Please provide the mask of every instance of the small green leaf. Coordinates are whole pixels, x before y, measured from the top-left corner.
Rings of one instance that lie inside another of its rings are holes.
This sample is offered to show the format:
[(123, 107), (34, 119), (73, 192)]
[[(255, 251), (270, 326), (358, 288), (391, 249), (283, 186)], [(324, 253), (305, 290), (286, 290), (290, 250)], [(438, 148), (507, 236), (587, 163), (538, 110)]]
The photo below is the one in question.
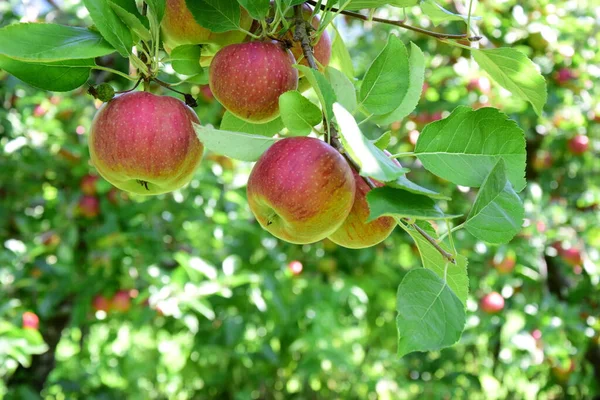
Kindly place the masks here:
[(328, 79), (335, 93), (339, 103), (347, 110), (352, 112), (356, 109), (357, 105), (356, 90), (352, 82), (340, 71), (331, 67), (327, 67), (325, 73), (326, 78)]
[(138, 38), (147, 41), (151, 41), (151, 35), (149, 29), (147, 25), (147, 21), (145, 19), (146, 25), (142, 22), (142, 17), (137, 11), (134, 13), (118, 4), (114, 0), (110, 0), (109, 3), (110, 6), (117, 15), (130, 29)]
[[(466, 22), (467, 16), (462, 15), (453, 13), (441, 6), (434, 0), (421, 0), (420, 6), (424, 14), (428, 16), (435, 26), (436, 26), (443, 22), (452, 21), (461, 21)], [(480, 20), (482, 17), (477, 17), (471, 16), (471, 20)]]
[(531, 103), (536, 113), (541, 115), (548, 96), (546, 83), (544, 78), (538, 71), (534, 63), (524, 54), (512, 48), (498, 48), (494, 49), (472, 49), (472, 53), (473, 57), (479, 66), (487, 72), (496, 82), (516, 96)]
[(279, 139), (276, 139), (263, 136), (237, 132), (218, 130), (211, 127), (194, 124), (195, 131), (199, 139), (207, 149), (219, 154), (235, 159), (243, 161), (257, 161), (264, 152), (274, 143)]
[(321, 104), (327, 122), (330, 123), (333, 115), (332, 107), (334, 102), (336, 101), (336, 95), (330, 83), (321, 72), (302, 65), (295, 65), (296, 68), (303, 73), (305, 77), (310, 83), (317, 95)]
[(281, 114), (281, 119), (286, 127), (292, 135), (304, 136), (310, 134), (313, 127), (322, 121), (322, 114), (320, 109), (306, 98), (298, 91), (289, 91), (279, 96), (279, 103)]
[(253, 19), (259, 20), (263, 20), (267, 15), (269, 11), (270, 7), (270, 0), (237, 0), (239, 4), (245, 8)]
[(145, 0), (146, 4), (148, 4), (149, 12), (155, 17), (151, 19), (154, 19), (159, 26), (164, 17), (166, 5), (166, 0)]
[(281, 117), (274, 120), (264, 124), (253, 124), (238, 118), (227, 110), (222, 119), (220, 127), (221, 130), (248, 133), (250, 134), (271, 137), (282, 130), (284, 127)]
[(354, 68), (351, 57), (347, 48), (337, 28), (332, 24), (335, 30), (335, 36), (332, 42), (332, 52), (330, 61), (329, 66), (335, 68), (340, 71), (352, 82), (354, 81), (355, 77), (355, 73)]
[(450, 200), (451, 198), (445, 195), (427, 188), (421, 186), (411, 181), (404, 175), (393, 181), (385, 183), (391, 187), (405, 190), (412, 193), (429, 197), (433, 199), (437, 199)]
[(465, 225), (466, 230), (479, 239), (490, 243), (499, 244), (509, 242), (521, 229), (524, 216), (524, 210), (522, 202), (512, 187), (506, 176), (506, 169), (504, 161), (500, 158), (482, 185)]
[(380, 137), (376, 139), (371, 141), (375, 146), (382, 150), (385, 150), (389, 145), (391, 138), (391, 131), (385, 131)]
[(414, 6), (418, 4), (419, 0), (351, 0), (348, 6), (345, 7), (345, 9), (352, 10), (359, 10), (367, 8), (377, 8), (386, 5), (403, 8), (408, 7)]
[(220, 33), (240, 29), (240, 19), (241, 15), (240, 6), (236, 0), (186, 0), (186, 4), (198, 24), (216, 33)]
[(102, 35), (119, 53), (122, 57), (128, 57), (132, 54), (133, 38), (129, 27), (119, 18), (110, 5), (108, 0), (83, 0), (84, 4), (88, 10), (93, 21), (97, 29)]
[(415, 351), (427, 351), (438, 350), (453, 345), (460, 339), (465, 323), (465, 313), (464, 306), (448, 285), (433, 272), (424, 268), (418, 268), (410, 271), (405, 275), (398, 288), (397, 297), (397, 307), (398, 315), (396, 320), (398, 332), (398, 353), (400, 357)]
[(202, 47), (197, 45), (182, 45), (173, 49), (170, 56), (173, 69), (178, 73), (185, 75), (196, 75), (203, 72), (203, 69), (199, 63)]
[(390, 187), (373, 188), (367, 195), (367, 200), (369, 205), (370, 213), (368, 221), (372, 221), (382, 216), (391, 216), (401, 218), (406, 218), (432, 220), (450, 219), (459, 217), (461, 215), (446, 215), (436, 204), (431, 198), (413, 193), (403, 190)]

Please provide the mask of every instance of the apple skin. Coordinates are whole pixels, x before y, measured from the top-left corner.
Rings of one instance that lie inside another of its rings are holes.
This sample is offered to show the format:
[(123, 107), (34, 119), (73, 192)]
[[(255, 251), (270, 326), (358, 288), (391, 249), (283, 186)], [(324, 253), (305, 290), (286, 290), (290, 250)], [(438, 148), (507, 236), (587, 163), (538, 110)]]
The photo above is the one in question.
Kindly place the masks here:
[(503, 297), (497, 292), (492, 292), (482, 297), (480, 304), (481, 309), (486, 313), (491, 314), (497, 313), (503, 309), (505, 302)]
[(126, 312), (130, 309), (131, 303), (130, 295), (128, 290), (118, 290), (115, 294), (111, 301), (112, 309), (118, 312)]
[(204, 147), (195, 134), (192, 123), (200, 123), (193, 110), (176, 98), (165, 96), (159, 96), (146, 92), (131, 92), (114, 98), (99, 109), (93, 121), (88, 144), (92, 162), (102, 177), (121, 190), (144, 195), (154, 195), (169, 192), (180, 188), (189, 182), (201, 160)]
[(589, 145), (589, 137), (585, 135), (577, 135), (569, 140), (568, 145), (570, 152), (575, 155), (581, 155), (587, 152)]
[(82, 179), (80, 183), (80, 187), (82, 192), (86, 195), (92, 196), (96, 194), (97, 192), (96, 183), (98, 179), (98, 176), (89, 174), (86, 174)]
[(95, 311), (100, 311), (109, 312), (111, 308), (111, 304), (110, 300), (105, 297), (101, 295), (96, 295), (98, 296), (95, 296), (92, 302), (92, 306)]
[[(208, 46), (208, 50), (214, 54), (214, 50), (226, 45), (243, 42), (247, 34), (238, 30), (216, 33), (199, 25), (186, 5), (185, 0), (166, 0), (165, 11), (164, 17), (161, 24), (163, 43), (165, 50), (169, 53), (176, 47), (187, 44), (207, 44), (214, 47)], [(248, 30), (252, 24), (253, 20), (245, 10), (240, 7), (241, 12), (240, 25), (244, 30)], [(206, 55), (206, 48), (202, 51)]]
[[(366, 196), (371, 189), (364, 180), (357, 172), (353, 171), (356, 184), (354, 203), (349, 215), (344, 222), (333, 234), (328, 237), (331, 241), (343, 247), (354, 249), (359, 249), (373, 246), (381, 242), (387, 238), (395, 228), (396, 224), (395, 220), (390, 217), (380, 217), (373, 221), (367, 223), (370, 212)], [(376, 187), (380, 187), (385, 186), (381, 182), (373, 181)]]
[(228, 110), (239, 118), (252, 123), (265, 123), (279, 117), (279, 98), (281, 94), (290, 90), (296, 90), (298, 86), (298, 72), (293, 66), (295, 60), (291, 52), (285, 49), (282, 44), (275, 42), (261, 42), (257, 41), (231, 45), (223, 48), (216, 54), (210, 66), (209, 75), (209, 82), (211, 90), (216, 99)]
[(24, 312), (22, 316), (22, 324), (23, 328), (28, 329), (32, 329), (37, 330), (39, 327), (39, 318), (35, 313), (31, 312), (27, 311), (29, 312)]
[(514, 252), (510, 252), (505, 255), (503, 259), (499, 260), (498, 261), (495, 257), (492, 261), (493, 265), (498, 272), (502, 274), (507, 274), (513, 271), (516, 264), (516, 256)]
[(318, 139), (306, 137), (293, 137), (280, 140), (270, 147), (261, 157), (254, 167), (250, 175), (247, 188), (248, 202), (251, 210), (262, 227), (275, 236), (290, 243), (305, 244), (319, 241), (329, 236), (340, 227), (352, 209), (355, 193), (355, 182), (351, 168), (341, 154), (328, 144)]
[(78, 210), (80, 214), (87, 218), (94, 218), (98, 216), (100, 212), (100, 205), (99, 201), (96, 197), (92, 196), (82, 196), (78, 204)]
[(301, 262), (296, 260), (293, 260), (295, 261), (291, 261), (288, 265), (288, 268), (294, 276), (300, 275), (303, 269), (303, 266)]

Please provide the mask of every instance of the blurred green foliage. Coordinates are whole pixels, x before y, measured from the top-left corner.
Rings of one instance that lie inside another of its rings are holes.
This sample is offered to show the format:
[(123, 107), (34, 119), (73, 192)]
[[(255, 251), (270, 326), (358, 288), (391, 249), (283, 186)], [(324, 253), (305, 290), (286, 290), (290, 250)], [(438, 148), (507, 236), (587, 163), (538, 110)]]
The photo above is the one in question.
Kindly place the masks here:
[[(245, 199), (245, 185), (251, 166), (208, 153), (192, 184), (180, 191), (154, 198), (128, 197), (100, 179), (94, 183), (100, 212), (82, 213), (82, 178), (95, 172), (89, 161), (85, 137), (98, 104), (83, 89), (69, 94), (46, 93), (30, 88), (0, 70), (0, 395), (10, 399), (46, 399), (337, 398), (522, 398), (529, 399), (590, 398), (600, 395), (600, 252), (600, 88), (598, 10), (582, 6), (582, 2), (510, 1), (481, 1), (476, 9), (484, 45), (517, 47), (536, 62), (549, 83), (549, 102), (542, 117), (486, 79), (469, 58), (468, 52), (411, 32), (339, 18), (339, 24), (360, 77), (393, 31), (406, 42), (413, 40), (427, 55), (426, 89), (417, 111), (404, 121), (392, 124), (392, 148), (397, 152), (413, 151), (414, 139), (425, 123), (446, 115), (458, 105), (495, 106), (506, 112), (527, 131), (529, 157), (528, 188), (523, 194), (527, 212), (525, 230), (507, 246), (489, 247), (460, 230), (454, 237), (458, 248), (469, 260), (470, 295), (466, 330), (459, 344), (440, 352), (411, 354), (401, 359), (396, 358), (395, 306), (397, 285), (407, 271), (421, 262), (408, 236), (398, 230), (379, 246), (361, 251), (344, 250), (329, 242), (298, 246), (282, 243), (263, 231), (253, 219)], [(58, 11), (49, 3), (10, 1), (0, 4), (1, 26), (19, 20), (41, 20), (78, 25), (89, 23), (77, 1), (67, 1)], [(454, 203), (453, 213), (466, 213), (475, 196), (467, 187), (454, 190), (409, 160), (405, 160), (414, 181), (466, 201)], [(197, 111), (203, 123), (218, 123), (223, 109), (197, 86), (188, 88), (202, 102)], [(493, 290), (506, 298), (505, 310), (491, 317), (478, 309), (478, 300)], [(126, 293), (122, 310), (94, 311), (99, 295), (110, 300), (117, 292)], [(569, 152), (567, 141), (579, 133), (591, 138), (590, 150), (579, 157)], [(96, 83), (107, 80), (119, 91), (130, 83), (101, 72), (91, 78)], [(22, 315), (31, 310), (40, 317), (39, 330), (22, 328)], [(492, 265), (506, 256), (516, 255), (516, 267), (503, 274)], [(559, 249), (572, 246), (580, 250), (582, 262), (570, 262)], [(286, 265), (294, 259), (302, 262), (304, 270), (296, 276)], [(117, 58), (104, 57), (102, 64), (127, 71)], [(436, 29), (459, 34), (465, 25), (454, 23)], [(367, 122), (364, 130), (375, 138), (383, 131)], [(427, 20), (416, 15), (412, 22), (427, 27)]]

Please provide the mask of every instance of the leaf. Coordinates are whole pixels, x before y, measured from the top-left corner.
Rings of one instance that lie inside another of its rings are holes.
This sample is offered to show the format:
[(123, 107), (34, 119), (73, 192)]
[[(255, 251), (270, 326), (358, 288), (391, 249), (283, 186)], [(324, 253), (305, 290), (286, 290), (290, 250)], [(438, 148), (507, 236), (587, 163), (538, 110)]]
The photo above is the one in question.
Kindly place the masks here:
[(279, 118), (264, 124), (253, 124), (238, 118), (230, 112), (226, 110), (221, 122), (220, 129), (228, 131), (248, 133), (250, 134), (271, 137), (275, 134), (281, 131), (284, 127), (282, 120)]
[(278, 139), (244, 133), (219, 130), (213, 128), (209, 126), (202, 126), (194, 123), (194, 129), (199, 139), (207, 149), (219, 154), (235, 159), (243, 161), (257, 161), (260, 157), (271, 145), (275, 143)]
[(329, 81), (338, 101), (346, 110), (353, 111), (356, 109), (357, 105), (356, 90), (352, 82), (340, 71), (331, 67), (327, 67), (325, 71), (325, 76)]
[(547, 99), (547, 88), (545, 80), (536, 68), (534, 63), (522, 53), (512, 48), (498, 48), (494, 49), (472, 49), (472, 54), (475, 60), (481, 68), (485, 70), (496, 82), (516, 96), (531, 103), (536, 113), (540, 116)]
[(236, 0), (186, 0), (186, 4), (198, 24), (216, 33), (220, 33), (228, 31), (237, 30), (240, 28), (240, 16), (241, 18), (240, 6)]
[[(467, 269), (468, 262), (467, 258), (459, 254), (454, 254), (456, 264), (451, 263), (441, 255), (439, 251), (416, 230), (412, 226), (407, 226), (406, 231), (413, 239), (418, 248), (424, 267), (436, 273), (440, 279), (446, 281), (449, 287), (465, 306), (468, 295), (469, 287), (469, 281)], [(420, 221), (416, 223), (434, 239), (438, 238), (437, 234), (428, 221)], [(443, 243), (438, 243), (442, 248), (450, 253), (454, 253)]]
[(495, 244), (507, 243), (521, 230), (524, 214), (524, 209), (521, 200), (512, 187), (506, 176), (506, 169), (504, 161), (500, 158), (482, 185), (465, 225), (466, 229), (474, 236), (481, 240)]
[(140, 16), (136, 9), (134, 13), (132, 10), (126, 9), (120, 5), (115, 2), (115, 0), (110, 0), (109, 3), (110, 6), (117, 15), (130, 29), (137, 37), (145, 41), (151, 41), (151, 35), (149, 29), (147, 25), (148, 20), (145, 20), (146, 26), (142, 21), (144, 20), (141, 15)]
[(303, 73), (305, 78), (309, 81), (321, 103), (322, 107), (327, 123), (330, 123), (333, 115), (332, 105), (336, 100), (336, 95), (331, 85), (322, 73), (318, 71), (302, 65), (293, 66)]
[(156, 23), (159, 25), (164, 17), (165, 12), (166, 4), (165, 0), (145, 0), (146, 4), (147, 4), (151, 14), (154, 15)]
[[(462, 15), (453, 13), (441, 6), (434, 0), (421, 0), (420, 6), (424, 14), (428, 16), (435, 26), (436, 26), (443, 22), (452, 21), (461, 21), (466, 22), (467, 16)], [(471, 16), (471, 20), (480, 20), (482, 17), (477, 17)]]
[(344, 9), (353, 10), (358, 10), (366, 8), (377, 8), (386, 5), (390, 5), (396, 7), (411, 7), (418, 4), (419, 0), (352, 0), (348, 6)]
[(342, 141), (344, 147), (361, 168), (360, 175), (371, 177), (384, 182), (391, 181), (396, 179), (409, 171), (399, 166), (362, 134), (353, 116), (338, 103), (334, 103), (333, 109), (339, 128)]
[(391, 131), (385, 131), (380, 137), (376, 139), (371, 141), (375, 146), (382, 150), (385, 150), (389, 145), (391, 138)]
[(281, 114), (281, 118), (286, 128), (294, 135), (299, 135), (304, 136), (310, 134), (313, 127), (322, 121), (322, 114), (320, 109), (306, 98), (298, 91), (289, 91), (282, 94), (279, 98), (279, 103)]
[(398, 314), (396, 320), (398, 332), (398, 355), (401, 357), (411, 352), (438, 350), (453, 345), (460, 339), (465, 323), (465, 313), (463, 304), (444, 281), (431, 271), (424, 268), (418, 268), (408, 272), (398, 287), (397, 300), (397, 308)]
[(436, 204), (431, 198), (406, 191), (389, 187), (381, 187), (370, 190), (367, 195), (370, 212), (367, 222), (372, 221), (382, 216), (391, 216), (399, 218), (407, 218), (433, 220), (447, 219), (459, 217), (461, 215), (446, 215)]
[(426, 196), (431, 198), (436, 199), (450, 200), (451, 198), (445, 195), (427, 188), (421, 186), (411, 181), (404, 175), (394, 181), (388, 182), (385, 184), (391, 187), (405, 190), (412, 193)]
[(19, 61), (32, 62), (50, 62), (63, 60), (88, 59), (103, 56), (114, 52), (115, 50), (109, 43), (105, 41), (99, 33), (85, 29), (54, 24), (36, 23), (23, 23), (6, 26), (0, 30), (0, 54)]
[(182, 45), (172, 49), (170, 56), (173, 69), (178, 73), (185, 75), (195, 75), (203, 73), (203, 69), (199, 63), (202, 47), (197, 45)]
[(93, 21), (97, 29), (102, 35), (117, 51), (120, 55), (127, 58), (132, 54), (133, 38), (128, 26), (124, 24), (110, 6), (108, 0), (83, 0), (84, 4), (88, 10)]
[(85, 84), (89, 76), (91, 69), (95, 64), (93, 59), (66, 60), (51, 62), (44, 62), (28, 63), (16, 60), (0, 55), (0, 69), (4, 69), (11, 74), (32, 86), (45, 90), (61, 92), (71, 91)]
[(425, 63), (424, 55), (418, 46), (411, 42), (411, 51), (409, 59), (408, 86), (400, 104), (397, 108), (389, 113), (371, 118), (374, 123), (381, 125), (389, 124), (402, 119), (409, 115), (416, 107), (420, 99), (424, 83)]
[(499, 159), (503, 159), (507, 167), (507, 175), (509, 180), (519, 193), (527, 184), (524, 177), (526, 160), (525, 140), (523, 131), (517, 124), (495, 108), (484, 108), (473, 110), (462, 106), (456, 108), (448, 118), (428, 124), (422, 132), (416, 144), (415, 153), (426, 169), (442, 178), (459, 185), (473, 187), (480, 187)]
[(377, 115), (389, 113), (399, 107), (408, 91), (409, 81), (407, 77), (409, 76), (409, 64), (407, 50), (403, 43), (395, 35), (389, 35), (387, 44), (380, 54), (378, 55), (370, 66), (366, 73), (360, 88), (360, 103), (368, 112)]
[(339, 32), (336, 27), (332, 24), (335, 30), (335, 36), (333, 39), (332, 44), (331, 57), (330, 61), (329, 66), (335, 68), (345, 74), (348, 79), (352, 82), (355, 77), (355, 73), (354, 68), (351, 57), (347, 48)]
[(270, 7), (270, 0), (238, 0), (238, 3), (245, 8), (253, 19), (259, 20), (263, 20), (267, 15), (269, 11)]

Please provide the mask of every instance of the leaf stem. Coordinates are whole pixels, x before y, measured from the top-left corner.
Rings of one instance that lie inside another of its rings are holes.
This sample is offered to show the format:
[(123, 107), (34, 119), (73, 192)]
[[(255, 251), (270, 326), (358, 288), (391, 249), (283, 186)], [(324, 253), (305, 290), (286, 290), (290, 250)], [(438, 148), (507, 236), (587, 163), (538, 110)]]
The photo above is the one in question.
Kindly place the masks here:
[(462, 223), (458, 225), (449, 230), (443, 234), (438, 238), (438, 242), (441, 242), (448, 236), (452, 233), (454, 233), (454, 232), (464, 228), (465, 227), (465, 223)]

